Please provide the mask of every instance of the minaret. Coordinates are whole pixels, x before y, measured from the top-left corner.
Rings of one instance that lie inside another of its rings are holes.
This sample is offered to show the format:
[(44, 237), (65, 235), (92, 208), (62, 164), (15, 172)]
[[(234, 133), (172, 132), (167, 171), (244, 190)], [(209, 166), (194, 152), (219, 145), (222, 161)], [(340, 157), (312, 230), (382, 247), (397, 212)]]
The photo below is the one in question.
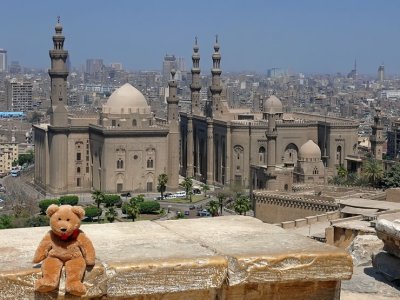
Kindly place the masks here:
[(191, 114), (194, 115), (201, 115), (202, 113), (200, 99), (201, 82), (200, 79), (200, 68), (199, 64), (200, 58), (197, 37), (195, 39), (195, 44), (193, 48), (192, 62), (193, 64), (191, 71), (192, 75), (192, 82), (190, 86), (191, 92)]
[(61, 127), (67, 126), (68, 122), (67, 118), (68, 114), (66, 106), (67, 104), (67, 80), (68, 72), (66, 62), (69, 53), (63, 47), (65, 38), (62, 33), (62, 26), (60, 23), (60, 19), (58, 16), (58, 21), (55, 27), (55, 35), (53, 35), (53, 41), (54, 47), (49, 53), (51, 60), (51, 68), (49, 71), (49, 75), (51, 79), (51, 114), (50, 123), (52, 126)]
[(376, 113), (374, 117), (374, 124), (371, 126), (372, 130), (372, 134), (370, 138), (371, 146), (371, 150), (374, 158), (379, 161), (382, 161), (382, 157), (383, 145), (385, 141), (383, 137), (383, 128), (381, 114), (381, 109), (378, 107), (375, 108)]
[(169, 125), (168, 144), (168, 168), (167, 172), (168, 178), (167, 186), (168, 190), (177, 190), (179, 186), (179, 131), (179, 113), (178, 108), (177, 87), (177, 83), (175, 80), (175, 71), (174, 68), (171, 72), (172, 78), (169, 82), (169, 95), (167, 99), (168, 112), (167, 113), (167, 120)]
[(218, 34), (216, 37), (216, 41), (214, 45), (214, 52), (212, 56), (213, 62), (213, 67), (211, 71), (212, 77), (212, 82), (210, 87), (211, 97), (211, 110), (207, 113), (209, 113), (208, 117), (220, 116), (221, 105), (220, 101), (222, 89), (221, 83), (220, 76), (222, 72), (220, 68), (221, 55), (219, 52), (220, 47), (218, 43)]

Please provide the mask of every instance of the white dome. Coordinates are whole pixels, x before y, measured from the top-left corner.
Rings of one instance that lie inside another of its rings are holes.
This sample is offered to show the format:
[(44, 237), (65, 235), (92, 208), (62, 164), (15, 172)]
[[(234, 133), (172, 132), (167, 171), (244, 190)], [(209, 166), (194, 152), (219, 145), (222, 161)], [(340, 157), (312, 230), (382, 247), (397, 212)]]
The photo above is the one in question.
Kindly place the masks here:
[(264, 103), (264, 111), (265, 113), (274, 114), (283, 113), (283, 107), (282, 103), (279, 98), (274, 95), (271, 95)]
[(128, 83), (127, 83), (122, 86), (114, 91), (109, 98), (106, 103), (103, 107), (103, 113), (120, 114), (126, 114), (138, 112), (139, 113), (149, 113), (150, 109), (145, 98), (141, 92), (134, 87)]
[(321, 151), (318, 145), (311, 140), (309, 140), (299, 148), (299, 159), (303, 160), (304, 159), (316, 159), (320, 160), (321, 158)]

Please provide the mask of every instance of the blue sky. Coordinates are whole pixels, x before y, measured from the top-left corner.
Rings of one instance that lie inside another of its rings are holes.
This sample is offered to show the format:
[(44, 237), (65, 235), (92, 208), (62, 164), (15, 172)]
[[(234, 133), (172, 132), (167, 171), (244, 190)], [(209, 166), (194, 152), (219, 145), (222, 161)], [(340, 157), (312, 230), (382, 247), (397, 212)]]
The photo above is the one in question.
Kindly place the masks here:
[(400, 1), (394, 0), (275, 0), (196, 0), (163, 0), (97, 0), (41, 1), (2, 0), (0, 24), (0, 48), (8, 49), (9, 61), (17, 60), (25, 66), (45, 67), (49, 65), (48, 51), (52, 46), (51, 37), (59, 14), (66, 38), (65, 47), (69, 50), (73, 67), (85, 63), (86, 58), (103, 58), (106, 63), (121, 62), (129, 70), (160, 69), (163, 57), (168, 52), (185, 58), (188, 69), (191, 65), (190, 58), (195, 35), (199, 38), (202, 72), (209, 72), (215, 34), (219, 35), (222, 58), (221, 64), (223, 71), (252, 71), (263, 72), (272, 67), (281, 67), (295, 72), (318, 73), (348, 72), (357, 58), (359, 73), (375, 74), (380, 63), (384, 62), (386, 71), (392, 74), (400, 74)]

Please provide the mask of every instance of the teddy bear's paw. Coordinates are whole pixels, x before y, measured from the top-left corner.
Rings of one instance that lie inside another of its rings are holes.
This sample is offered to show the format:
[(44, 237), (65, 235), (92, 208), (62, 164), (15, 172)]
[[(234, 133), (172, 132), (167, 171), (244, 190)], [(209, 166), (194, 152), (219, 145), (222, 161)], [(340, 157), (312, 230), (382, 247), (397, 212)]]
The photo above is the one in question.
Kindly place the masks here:
[(86, 294), (86, 289), (85, 285), (81, 282), (80, 281), (77, 281), (73, 282), (66, 284), (66, 291), (72, 295), (81, 296), (85, 294)]
[(47, 280), (43, 278), (36, 280), (35, 285), (35, 291), (37, 291), (43, 293), (49, 292), (54, 290), (56, 289), (58, 284), (56, 283), (52, 283)]

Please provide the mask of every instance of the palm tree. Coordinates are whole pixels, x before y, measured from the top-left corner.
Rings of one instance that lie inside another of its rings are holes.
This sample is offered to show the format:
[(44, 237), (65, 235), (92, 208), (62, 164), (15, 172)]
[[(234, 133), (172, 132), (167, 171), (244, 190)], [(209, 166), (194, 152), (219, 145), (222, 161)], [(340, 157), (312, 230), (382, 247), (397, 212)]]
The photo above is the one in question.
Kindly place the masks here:
[(111, 223), (114, 221), (118, 214), (116, 210), (112, 207), (111, 206), (105, 214), (107, 220)]
[(137, 202), (135, 198), (131, 198), (129, 205), (126, 207), (126, 211), (128, 215), (129, 215), (133, 222), (134, 222), (136, 218), (140, 215), (140, 205), (138, 201)]
[(217, 215), (218, 211), (218, 204), (215, 200), (211, 200), (208, 204), (209, 207), (208, 208), (209, 213), (214, 217)]
[(205, 197), (207, 197), (207, 191), (211, 190), (210, 189), (209, 185), (207, 184), (201, 184), (201, 188), (203, 192)]
[(167, 174), (163, 173), (158, 176), (158, 184), (157, 189), (161, 194), (161, 201), (164, 197), (164, 193), (166, 189), (166, 185), (168, 181), (168, 177)]
[(341, 165), (337, 168), (337, 173), (340, 178), (345, 178), (347, 175), (347, 170), (343, 167), (345, 166)]
[(363, 167), (363, 173), (364, 175), (372, 186), (376, 187), (383, 176), (383, 171), (381, 163), (379, 162), (375, 159), (372, 158), (365, 161)]
[(97, 204), (98, 212), (99, 212), (98, 219), (98, 223), (100, 223), (100, 213), (101, 215), (100, 205), (103, 201), (104, 203), (105, 195), (105, 194), (99, 190), (94, 190), (92, 193), (92, 198), (95, 202)]
[(223, 190), (217, 193), (217, 195), (218, 203), (220, 211), (220, 215), (222, 216), (223, 212), (223, 207), (225, 199), (229, 196), (229, 192)]
[(192, 191), (193, 182), (191, 177), (185, 177), (183, 182), (182, 183), (183, 187), (185, 188), (186, 194), (186, 200), (189, 195), (190, 197), (190, 202), (192, 202), (192, 197), (191, 199)]
[(248, 196), (242, 195), (236, 199), (236, 200), (234, 204), (234, 210), (241, 215), (243, 214), (246, 215), (246, 212), (250, 210), (250, 202)]

